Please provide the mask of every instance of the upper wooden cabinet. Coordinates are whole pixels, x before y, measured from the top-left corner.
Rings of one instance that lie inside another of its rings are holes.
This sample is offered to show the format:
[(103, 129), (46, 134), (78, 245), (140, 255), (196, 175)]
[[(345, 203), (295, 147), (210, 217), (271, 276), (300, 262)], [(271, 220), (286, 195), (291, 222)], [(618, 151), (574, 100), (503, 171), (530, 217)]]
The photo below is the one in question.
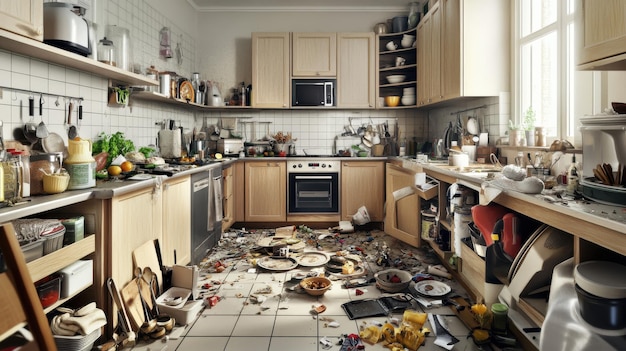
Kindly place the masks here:
[(351, 221), (353, 216), (361, 206), (365, 206), (372, 222), (380, 222), (384, 220), (385, 186), (385, 161), (342, 161), (341, 174), (341, 220)]
[(337, 91), (337, 106), (341, 108), (373, 108), (375, 104), (375, 35), (372, 33), (338, 33), (337, 36)]
[(578, 23), (580, 32), (582, 32), (580, 39), (580, 50), (578, 60), (579, 68), (591, 70), (626, 70), (626, 1), (622, 0), (604, 0), (599, 5), (596, 1), (582, 0), (582, 14)]
[(297, 77), (329, 77), (336, 76), (337, 72), (337, 57), (336, 53), (337, 47), (337, 33), (292, 33), (292, 76)]
[(19, 1), (0, 1), (0, 27), (14, 33), (40, 41), (43, 41), (43, 0), (21, 0)]
[(439, 3), (435, 3), (427, 15), (419, 24), (417, 28), (417, 53), (418, 77), (417, 102), (418, 106), (426, 105), (432, 103), (438, 102), (442, 100), (441, 75), (441, 14)]
[[(472, 0), (439, 0), (439, 7), (435, 6), (426, 14), (418, 28), (418, 37), (427, 42), (430, 35), (430, 61), (427, 57), (417, 64), (426, 66), (419, 68), (419, 72), (430, 72), (430, 76), (424, 77), (432, 81), (421, 83), (426, 85), (426, 92), (418, 93), (419, 107), (461, 97), (475, 97), (498, 96), (500, 92), (510, 91), (510, 2), (497, 0), (476, 1)], [(430, 96), (430, 102), (423, 94)]]
[(252, 84), (254, 88), (251, 105), (257, 108), (288, 108), (290, 104), (290, 83), (289, 79), (290, 55), (290, 34), (287, 32), (279, 33), (252, 33)]

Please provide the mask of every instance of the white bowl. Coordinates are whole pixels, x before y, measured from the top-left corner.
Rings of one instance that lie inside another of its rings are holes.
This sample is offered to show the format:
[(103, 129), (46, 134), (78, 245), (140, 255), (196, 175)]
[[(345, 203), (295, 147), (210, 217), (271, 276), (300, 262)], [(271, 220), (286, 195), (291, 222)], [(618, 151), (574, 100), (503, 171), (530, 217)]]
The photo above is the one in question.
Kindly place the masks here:
[(415, 95), (415, 87), (408, 87), (403, 89), (404, 95)]
[(414, 105), (416, 100), (415, 95), (404, 95), (401, 99), (401, 104), (405, 106)]
[(404, 75), (390, 75), (386, 77), (388, 81), (388, 82), (393, 84), (396, 83), (400, 83), (404, 81), (406, 76)]
[[(406, 289), (409, 285), (412, 279), (412, 275), (406, 271), (395, 269), (389, 269), (378, 272), (374, 275), (377, 284), (380, 289), (389, 292), (398, 292)], [(400, 280), (397, 282), (392, 282), (392, 278), (395, 280), (394, 276)]]

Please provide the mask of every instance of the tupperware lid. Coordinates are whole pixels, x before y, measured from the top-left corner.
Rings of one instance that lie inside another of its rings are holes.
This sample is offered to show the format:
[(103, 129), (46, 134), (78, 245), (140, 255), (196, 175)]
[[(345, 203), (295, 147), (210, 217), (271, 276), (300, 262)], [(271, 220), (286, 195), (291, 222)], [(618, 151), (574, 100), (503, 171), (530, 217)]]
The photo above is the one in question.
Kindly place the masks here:
[(621, 299), (626, 298), (626, 277), (623, 273), (626, 268), (624, 265), (607, 261), (587, 261), (577, 265), (574, 271), (574, 279), (577, 285), (585, 291), (596, 296), (609, 299)]

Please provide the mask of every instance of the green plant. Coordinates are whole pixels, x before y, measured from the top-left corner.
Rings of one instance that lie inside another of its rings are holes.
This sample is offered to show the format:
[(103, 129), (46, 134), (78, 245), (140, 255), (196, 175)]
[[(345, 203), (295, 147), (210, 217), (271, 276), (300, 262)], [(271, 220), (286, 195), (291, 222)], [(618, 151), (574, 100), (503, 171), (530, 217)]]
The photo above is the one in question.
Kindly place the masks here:
[(529, 107), (526, 112), (522, 125), (523, 129), (527, 131), (533, 130), (535, 125), (536, 117), (535, 111), (534, 111), (532, 107)]
[(107, 159), (107, 165), (109, 165), (113, 159), (119, 155), (124, 155), (128, 152), (134, 151), (135, 149), (134, 143), (130, 140), (125, 138), (123, 132), (117, 132), (111, 135), (102, 132), (98, 135), (99, 139), (93, 143), (92, 148), (92, 153), (97, 154), (103, 152), (107, 152), (109, 155)]
[(138, 151), (144, 155), (147, 159), (148, 158), (152, 156), (152, 154), (157, 150), (151, 147), (140, 147)]

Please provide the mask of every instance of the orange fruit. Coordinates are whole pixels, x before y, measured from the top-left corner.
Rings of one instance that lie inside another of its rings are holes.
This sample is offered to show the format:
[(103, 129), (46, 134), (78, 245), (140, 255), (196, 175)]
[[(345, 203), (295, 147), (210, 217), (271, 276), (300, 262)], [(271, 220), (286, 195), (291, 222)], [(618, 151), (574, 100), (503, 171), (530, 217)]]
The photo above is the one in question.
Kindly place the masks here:
[(121, 166), (113, 165), (107, 168), (107, 171), (110, 176), (117, 176), (121, 174), (122, 170)]
[(133, 167), (134, 166), (132, 162), (128, 161), (124, 161), (120, 166), (122, 171), (124, 172), (128, 172), (132, 171)]

